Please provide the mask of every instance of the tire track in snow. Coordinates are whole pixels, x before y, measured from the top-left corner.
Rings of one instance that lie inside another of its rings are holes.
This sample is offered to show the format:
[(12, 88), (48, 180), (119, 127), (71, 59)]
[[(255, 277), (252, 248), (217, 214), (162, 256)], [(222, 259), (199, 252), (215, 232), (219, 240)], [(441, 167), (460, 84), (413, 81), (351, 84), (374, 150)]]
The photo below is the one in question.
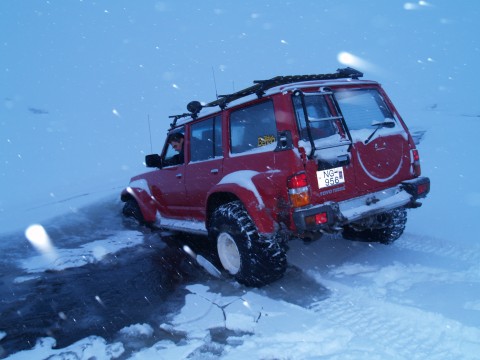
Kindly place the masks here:
[[(333, 281), (322, 278), (316, 280), (333, 290), (332, 296), (326, 300), (314, 303), (311, 308), (322, 318), (329, 320), (336, 325), (345, 327), (354, 333), (357, 337), (352, 341), (357, 351), (380, 358), (429, 359), (477, 359), (480, 352), (480, 329), (467, 326), (438, 314), (411, 307), (390, 302), (370, 295), (368, 289), (352, 287)], [(319, 278), (319, 273), (311, 273), (314, 277)]]
[(452, 244), (442, 239), (437, 238), (425, 235), (417, 235), (406, 233), (394, 244), (402, 249), (410, 250), (439, 256), (473, 264), (480, 264), (480, 246), (472, 246), (471, 244), (467, 247), (457, 243)]

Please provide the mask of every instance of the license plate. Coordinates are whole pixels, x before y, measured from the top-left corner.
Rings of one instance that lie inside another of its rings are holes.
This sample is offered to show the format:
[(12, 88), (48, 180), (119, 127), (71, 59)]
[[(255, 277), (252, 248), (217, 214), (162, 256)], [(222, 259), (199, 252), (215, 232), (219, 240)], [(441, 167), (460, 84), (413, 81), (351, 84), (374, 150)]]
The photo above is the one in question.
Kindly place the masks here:
[(345, 182), (343, 167), (339, 167), (331, 169), (318, 171), (317, 170), (317, 175), (318, 185), (320, 189), (337, 185)]

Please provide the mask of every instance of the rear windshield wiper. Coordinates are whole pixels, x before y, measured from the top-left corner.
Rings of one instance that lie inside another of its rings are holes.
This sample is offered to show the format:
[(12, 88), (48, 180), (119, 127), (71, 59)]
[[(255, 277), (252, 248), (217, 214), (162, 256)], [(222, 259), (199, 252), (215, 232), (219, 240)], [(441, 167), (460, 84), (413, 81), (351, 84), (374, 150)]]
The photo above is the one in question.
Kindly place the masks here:
[(373, 121), (372, 126), (376, 126), (375, 130), (371, 133), (371, 134), (364, 142), (364, 144), (368, 144), (369, 142), (375, 134), (379, 129), (384, 127), (388, 128), (392, 128), (395, 127), (395, 122), (393, 119), (387, 118), (382, 122), (374, 122)]

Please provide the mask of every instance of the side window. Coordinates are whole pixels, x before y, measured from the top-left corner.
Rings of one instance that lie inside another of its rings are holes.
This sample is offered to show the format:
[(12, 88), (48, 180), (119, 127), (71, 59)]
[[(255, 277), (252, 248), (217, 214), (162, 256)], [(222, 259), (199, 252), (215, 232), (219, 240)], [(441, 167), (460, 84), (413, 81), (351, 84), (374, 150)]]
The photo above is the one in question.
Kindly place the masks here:
[(216, 157), (222, 156), (221, 118), (217, 116), (217, 117), (210, 118), (194, 124), (191, 126), (190, 149), (190, 159), (192, 162), (212, 159)]
[(169, 134), (167, 138), (163, 153), (163, 158), (162, 162), (164, 166), (168, 166), (179, 165), (184, 163), (184, 128), (180, 128)]
[(276, 138), (277, 132), (275, 114), (272, 100), (237, 110), (231, 113), (230, 118), (231, 154), (241, 153), (255, 149), (268, 150), (276, 146)]

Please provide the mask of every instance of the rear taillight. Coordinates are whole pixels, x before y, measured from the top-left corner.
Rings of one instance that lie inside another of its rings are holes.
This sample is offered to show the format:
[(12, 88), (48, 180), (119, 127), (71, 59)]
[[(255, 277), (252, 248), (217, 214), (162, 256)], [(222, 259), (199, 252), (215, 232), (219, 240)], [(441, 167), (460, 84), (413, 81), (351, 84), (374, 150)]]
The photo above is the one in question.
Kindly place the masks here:
[(317, 214), (305, 217), (305, 224), (308, 226), (313, 226), (325, 224), (328, 222), (328, 216), (327, 212), (323, 212)]
[(417, 190), (418, 197), (419, 196), (423, 195), (427, 193), (428, 193), (430, 187), (430, 183), (426, 183), (418, 185)]
[(287, 180), (288, 193), (291, 203), (293, 207), (302, 207), (310, 204), (310, 188), (308, 185), (307, 177), (305, 173), (298, 173)]
[(413, 149), (412, 152), (412, 157), (413, 161), (419, 161), (420, 159), (419, 153), (417, 149)]
[(421, 175), (420, 158), (419, 153), (417, 149), (412, 149), (411, 152), (411, 158), (412, 168), (412, 172), (415, 177), (417, 177)]
[(290, 177), (287, 181), (287, 185), (289, 189), (294, 189), (298, 188), (307, 187), (308, 183), (306, 173), (302, 172), (302, 173), (297, 174)]

